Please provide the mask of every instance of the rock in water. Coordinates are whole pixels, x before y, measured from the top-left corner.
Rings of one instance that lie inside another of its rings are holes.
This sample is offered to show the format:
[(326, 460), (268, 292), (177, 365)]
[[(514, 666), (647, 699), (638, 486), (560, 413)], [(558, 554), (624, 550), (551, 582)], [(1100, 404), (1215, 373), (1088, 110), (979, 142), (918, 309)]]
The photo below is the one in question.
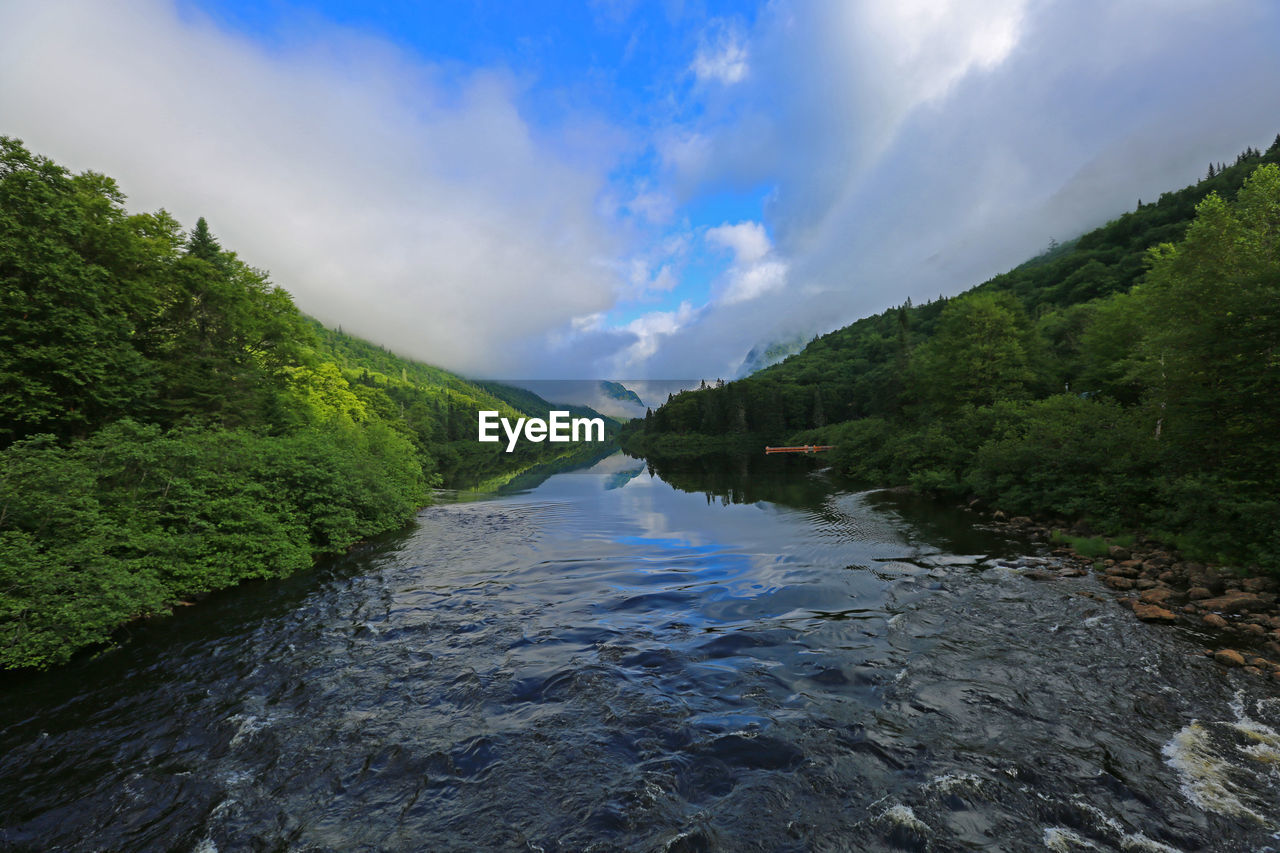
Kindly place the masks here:
[(1245, 661), (1241, 653), (1233, 649), (1224, 649), (1217, 651), (1214, 655), (1214, 660), (1227, 666), (1240, 667), (1245, 665)]
[(1221, 596), (1200, 601), (1200, 605), (1204, 609), (1228, 613), (1265, 611), (1274, 600), (1274, 596), (1267, 594), (1259, 594), (1233, 590)]
[(1157, 605), (1138, 602), (1133, 605), (1133, 609), (1136, 616), (1143, 621), (1158, 622), (1162, 621), (1167, 622), (1172, 622), (1177, 620), (1176, 614), (1164, 608)]

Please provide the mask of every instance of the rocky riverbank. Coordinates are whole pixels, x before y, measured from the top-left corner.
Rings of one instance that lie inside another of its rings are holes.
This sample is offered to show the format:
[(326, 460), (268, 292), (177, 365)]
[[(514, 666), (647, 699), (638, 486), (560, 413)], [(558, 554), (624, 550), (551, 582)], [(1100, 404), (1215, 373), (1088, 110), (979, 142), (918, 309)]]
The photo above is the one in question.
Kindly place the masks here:
[(1247, 673), (1280, 681), (1280, 582), (1270, 577), (1243, 577), (1228, 570), (1183, 559), (1176, 550), (1137, 536), (1132, 546), (1109, 545), (1105, 558), (1081, 555), (1067, 545), (1055, 542), (1054, 533), (1088, 535), (1088, 531), (1066, 529), (1021, 516), (1009, 518), (997, 510), (984, 519), (983, 526), (1045, 544), (1055, 559), (1050, 570), (1040, 564), (1026, 567), (1023, 574), (1036, 580), (1094, 575), (1113, 592), (1118, 601), (1142, 621), (1192, 626), (1212, 637), (1214, 647), (1203, 652), (1225, 667), (1238, 667)]

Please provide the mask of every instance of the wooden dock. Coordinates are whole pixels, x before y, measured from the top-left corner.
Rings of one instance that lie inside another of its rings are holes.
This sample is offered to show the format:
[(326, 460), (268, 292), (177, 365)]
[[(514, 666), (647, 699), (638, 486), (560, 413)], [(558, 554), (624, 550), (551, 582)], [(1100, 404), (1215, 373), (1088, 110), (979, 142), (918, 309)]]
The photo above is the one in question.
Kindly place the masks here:
[(834, 446), (826, 445), (806, 445), (802, 446), (772, 447), (765, 446), (765, 454), (782, 453), (812, 453), (834, 449)]

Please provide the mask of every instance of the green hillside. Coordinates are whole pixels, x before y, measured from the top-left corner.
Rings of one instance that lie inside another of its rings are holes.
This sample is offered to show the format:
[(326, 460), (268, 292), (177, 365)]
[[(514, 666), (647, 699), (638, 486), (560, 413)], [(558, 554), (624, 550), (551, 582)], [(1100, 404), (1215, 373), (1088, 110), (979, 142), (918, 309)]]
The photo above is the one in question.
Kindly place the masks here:
[(127, 620), (167, 611), (174, 602), (251, 578), (277, 577), (308, 566), (316, 555), (339, 552), (363, 538), (405, 525), (435, 486), (502, 477), (574, 451), (573, 446), (521, 443), (513, 453), (476, 441), (477, 411), (493, 408), (510, 417), (543, 413), (550, 404), (528, 394), (516, 406), (478, 385), (321, 325), (299, 314), (289, 295), (219, 244), (203, 219), (188, 233), (168, 213), (129, 214), (113, 180), (91, 172), (76, 175), (0, 136), (0, 601), (0, 668), (41, 667), (65, 661), (77, 649), (105, 642)]
[(833, 460), (843, 471), (875, 484), (909, 483), (924, 491), (987, 499), (1011, 510), (1086, 520), (1102, 528), (1143, 527), (1202, 556), (1280, 568), (1279, 439), (1280, 343), (1280, 141), (1279, 136), (1266, 153), (1249, 149), (1230, 166), (1214, 164), (1204, 180), (1145, 205), (951, 299), (900, 306), (817, 338), (801, 352), (744, 380), (678, 395), (645, 420), (626, 427), (620, 441), (633, 452), (664, 455), (690, 448), (788, 441), (836, 444)]
[(602, 414), (591, 407), (576, 404), (548, 401), (528, 389), (491, 381), (477, 381), (475, 386), (524, 414), (545, 419), (551, 410), (570, 412), (571, 417), (601, 418), (605, 421), (606, 434), (613, 435), (621, 424), (618, 420)]

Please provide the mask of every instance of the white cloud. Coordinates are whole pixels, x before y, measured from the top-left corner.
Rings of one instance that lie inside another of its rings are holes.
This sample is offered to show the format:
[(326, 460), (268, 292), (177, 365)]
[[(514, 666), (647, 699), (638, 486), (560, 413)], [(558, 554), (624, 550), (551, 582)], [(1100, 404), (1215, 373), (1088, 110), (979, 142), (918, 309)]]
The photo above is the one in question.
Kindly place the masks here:
[(756, 299), (764, 294), (784, 288), (786, 284), (788, 267), (785, 263), (777, 260), (767, 260), (744, 267), (731, 270), (728, 277), (728, 285), (720, 299), (723, 304), (730, 304)]
[(731, 249), (734, 259), (724, 276), (723, 287), (717, 302), (727, 305), (754, 299), (766, 293), (781, 289), (787, 284), (788, 265), (774, 254), (772, 244), (762, 223), (747, 221), (735, 224), (724, 224), (706, 230), (705, 239), (712, 246)]
[(871, 50), (862, 56), (885, 74), (880, 83), (891, 80), (902, 109), (907, 110), (922, 102), (940, 97), (965, 75), (976, 70), (991, 70), (1007, 59), (1020, 37), (1028, 0), (986, 0), (981, 4), (958, 0), (896, 0), (892, 3), (866, 3), (847, 6), (849, 17), (843, 22), (864, 49)]
[(735, 224), (725, 223), (707, 230), (705, 237), (708, 243), (714, 246), (733, 250), (735, 264), (748, 265), (763, 259), (772, 249), (772, 244), (762, 223), (747, 221)]
[(701, 82), (713, 81), (726, 86), (741, 82), (747, 77), (750, 69), (748, 52), (740, 34), (736, 28), (721, 21), (714, 21), (709, 30), (709, 34), (705, 33), (691, 66), (694, 75)]
[(626, 283), (618, 295), (624, 301), (642, 300), (647, 301), (673, 290), (679, 286), (681, 274), (688, 259), (692, 235), (688, 230), (679, 229), (660, 236), (653, 236), (647, 245), (620, 264), (624, 274), (620, 276)]
[(646, 183), (641, 186), (624, 206), (628, 213), (648, 223), (658, 225), (665, 225), (673, 219), (675, 212), (675, 201), (669, 193), (652, 189)]
[[(576, 125), (544, 132), (520, 114), (518, 84), (502, 73), (480, 71), (455, 79), (382, 43), (335, 29), (316, 33), (314, 42), (268, 50), (155, 0), (114, 3), (68, 2), (6, 2), (0, 12), (0, 132), (24, 138), (29, 147), (77, 170), (91, 168), (117, 177), (133, 209), (167, 208), (188, 225), (203, 214), (220, 240), (293, 293), (301, 309), (421, 359), (476, 373), (515, 371), (515, 342), (544, 338), (548, 331), (610, 307), (619, 285), (611, 264), (621, 245), (597, 207), (611, 165), (608, 134)], [(606, 141), (603, 151), (583, 144), (584, 135)]]
[(612, 375), (629, 376), (635, 367), (643, 364), (657, 352), (663, 340), (686, 327), (697, 313), (688, 301), (681, 303), (676, 310), (651, 312), (633, 320), (625, 326), (625, 330), (635, 336), (634, 341), (614, 359)]
[[(522, 82), (493, 70), (462, 74), (422, 64), (381, 42), (331, 30), (270, 50), (174, 12), (169, 2), (0, 1), (0, 129), (75, 169), (94, 168), (119, 178), (135, 210), (166, 206), (188, 224), (204, 214), (220, 238), (295, 294), (303, 309), (416, 357), (486, 375), (710, 376), (733, 368), (751, 346), (833, 328), (896, 303), (958, 292), (1040, 251), (1200, 175), (1209, 161), (1230, 160), (1244, 145), (1266, 146), (1280, 127), (1280, 6), (1268, 0), (915, 0), (830, 3), (768, 0), (750, 27), (709, 21), (691, 63), (682, 56), (653, 87), (664, 92), (626, 133), (574, 108), (555, 128), (538, 127), (521, 114)], [(733, 253), (710, 298), (611, 327), (617, 300), (675, 299), (698, 240)], [(706, 193), (751, 191), (771, 187), (761, 219), (696, 231), (679, 206)], [(624, 27), (629, 7), (606, 0), (598, 13)], [(643, 175), (649, 156), (660, 163), (657, 176)]]
[(736, 363), (752, 345), (830, 330), (902, 302), (957, 293), (1040, 252), (1052, 239), (1065, 240), (1199, 177), (1209, 161), (1229, 160), (1246, 145), (1266, 147), (1280, 127), (1280, 6), (1265, 0), (1206, 3), (1201, 0), (1029, 0), (814, 3), (779, 0), (766, 5), (744, 43), (751, 56), (751, 75), (729, 90), (708, 90), (703, 114), (666, 127), (655, 142), (671, 185), (682, 199), (730, 188), (773, 186), (762, 219), (776, 243), (768, 257), (787, 263), (772, 279), (767, 270), (730, 284), (682, 330), (667, 337), (649, 366), (656, 374), (714, 370)]

